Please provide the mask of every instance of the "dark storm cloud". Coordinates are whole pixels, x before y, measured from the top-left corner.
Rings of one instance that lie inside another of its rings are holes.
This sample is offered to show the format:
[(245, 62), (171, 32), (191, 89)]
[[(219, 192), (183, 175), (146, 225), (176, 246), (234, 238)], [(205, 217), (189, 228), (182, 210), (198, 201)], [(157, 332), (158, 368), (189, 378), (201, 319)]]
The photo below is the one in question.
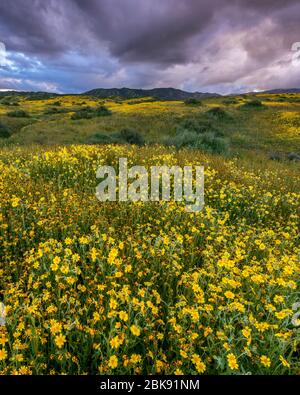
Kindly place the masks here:
[[(20, 53), (42, 64), (37, 68), (38, 78), (48, 78), (52, 85), (56, 81), (58, 89), (72, 89), (72, 77), (66, 77), (67, 72), (74, 77), (73, 89), (82, 89), (109, 84), (136, 86), (157, 86), (169, 83), (179, 87), (194, 87), (194, 91), (203, 87), (218, 89), (218, 83), (222, 90), (226, 84), (233, 84), (233, 90), (238, 85), (242, 86), (245, 78), (249, 87), (258, 72), (263, 69), (272, 73), (276, 65), (285, 71), (284, 56), (289, 53), (292, 43), (300, 40), (299, 18), (300, 14), (300, 5), (298, 0), (236, 0), (230, 1), (216, 0), (38, 0), (0, 0), (0, 41), (4, 41), (10, 53)], [(29, 75), (24, 64), (30, 60), (24, 60), (19, 64), (15, 63), (15, 71), (10, 74), (6, 71), (5, 78), (26, 79)], [(257, 88), (264, 87), (264, 78), (261, 74)], [(293, 84), (292, 72), (289, 83)], [(34, 77), (34, 73), (30, 73), (30, 80)], [(266, 80), (270, 85), (270, 74)], [(281, 74), (276, 68), (276, 76)]]

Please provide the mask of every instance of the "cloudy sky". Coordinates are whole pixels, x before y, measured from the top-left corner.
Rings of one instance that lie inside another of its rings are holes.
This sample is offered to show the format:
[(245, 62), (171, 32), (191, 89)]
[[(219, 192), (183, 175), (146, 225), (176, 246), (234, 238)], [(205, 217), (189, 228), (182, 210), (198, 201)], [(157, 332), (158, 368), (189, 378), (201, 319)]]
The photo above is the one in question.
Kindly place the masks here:
[(300, 41), (300, 0), (78, 0), (0, 0), (0, 53), (0, 89), (35, 90), (62, 92), (81, 92), (98, 87), (129, 87), (133, 88), (174, 87), (190, 91), (204, 91), (226, 93), (268, 89), (282, 87), (286, 88), (295, 87), (300, 88), (300, 62), (294, 61), (299, 52), (292, 51), (292, 44)]

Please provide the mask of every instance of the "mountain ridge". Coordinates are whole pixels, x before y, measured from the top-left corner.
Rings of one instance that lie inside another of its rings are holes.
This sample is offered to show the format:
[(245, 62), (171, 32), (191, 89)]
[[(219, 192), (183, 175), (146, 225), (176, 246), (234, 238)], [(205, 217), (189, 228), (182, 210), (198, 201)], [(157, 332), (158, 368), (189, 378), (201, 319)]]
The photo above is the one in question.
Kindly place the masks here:
[(125, 87), (121, 88), (98, 88), (90, 90), (83, 93), (86, 95), (90, 95), (99, 97), (103, 98), (108, 97), (119, 97), (127, 99), (135, 98), (152, 97), (156, 99), (165, 100), (183, 100), (191, 98), (199, 99), (209, 97), (217, 97), (222, 95), (215, 93), (189, 92), (174, 88), (160, 88), (144, 89), (140, 89), (128, 88)]

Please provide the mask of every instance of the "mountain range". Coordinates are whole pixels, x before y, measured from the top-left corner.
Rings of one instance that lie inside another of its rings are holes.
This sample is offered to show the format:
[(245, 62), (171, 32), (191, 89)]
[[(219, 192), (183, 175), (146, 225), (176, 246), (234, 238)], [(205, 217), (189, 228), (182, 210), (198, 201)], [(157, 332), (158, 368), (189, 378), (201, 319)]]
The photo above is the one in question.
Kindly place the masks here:
[(172, 88), (165, 88), (143, 89), (133, 89), (123, 87), (125, 88), (117, 88), (107, 89), (101, 88), (95, 89), (85, 92), (85, 95), (89, 95), (103, 98), (112, 97), (118, 97), (128, 99), (134, 98), (151, 97), (162, 100), (183, 100), (191, 98), (199, 99), (209, 97), (216, 97), (221, 95), (214, 93), (189, 92), (178, 89)]
[[(217, 93), (197, 92), (189, 92), (182, 90), (169, 87), (169, 88), (138, 89), (135, 89), (123, 87), (124, 88), (100, 88), (94, 89), (78, 94), (70, 94), (76, 96), (80, 95), (85, 96), (92, 96), (100, 98), (116, 98), (131, 99), (147, 97), (151, 97), (157, 100), (185, 100), (190, 98), (201, 99), (212, 97), (216, 97), (223, 96)], [(60, 94), (47, 92), (27, 92), (11, 90), (0, 90), (0, 97), (9, 95), (12, 96), (26, 96), (33, 100), (46, 99), (53, 97), (60, 96)], [(296, 88), (278, 89), (268, 90), (261, 92), (255, 92), (257, 93), (279, 94), (296, 93), (300, 93), (300, 89)], [(253, 92), (247, 92), (250, 94), (255, 93)]]

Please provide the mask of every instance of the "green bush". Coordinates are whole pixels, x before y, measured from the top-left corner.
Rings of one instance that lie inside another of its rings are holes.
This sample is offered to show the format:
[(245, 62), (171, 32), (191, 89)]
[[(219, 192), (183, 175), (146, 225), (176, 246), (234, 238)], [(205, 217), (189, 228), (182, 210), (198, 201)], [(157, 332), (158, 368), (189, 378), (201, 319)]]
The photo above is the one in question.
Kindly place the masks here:
[(24, 117), (29, 117), (29, 115), (26, 111), (22, 110), (14, 110), (16, 111), (11, 111), (7, 113), (7, 116), (12, 117), (16, 117), (20, 118), (22, 117), (26, 118)]
[(228, 139), (224, 138), (225, 137), (218, 136), (213, 133), (205, 133), (200, 135), (194, 132), (184, 131), (183, 133), (177, 134), (171, 138), (166, 141), (167, 145), (171, 145), (176, 147), (178, 149), (185, 147), (203, 150), (211, 153), (226, 154), (229, 149), (229, 143)]
[(193, 147), (196, 145), (198, 138), (199, 140), (199, 136), (196, 132), (192, 132), (187, 130), (183, 130), (182, 132), (177, 132), (176, 135), (166, 140), (166, 144), (171, 146), (175, 146), (178, 149), (185, 147)]
[(238, 101), (234, 98), (227, 98), (223, 100), (223, 104), (228, 105), (233, 105), (238, 103)]
[(144, 137), (138, 132), (132, 129), (123, 128), (119, 133), (115, 134), (115, 137), (119, 138), (122, 141), (129, 144), (140, 145), (144, 145), (145, 143)]
[(45, 115), (50, 115), (62, 113), (67, 112), (68, 110), (61, 108), (53, 107), (51, 107), (47, 109), (44, 112)]
[(90, 119), (93, 118), (94, 115), (92, 109), (88, 108), (83, 108), (75, 112), (71, 117), (72, 120), (86, 119)]
[(1, 123), (0, 124), (0, 138), (9, 138), (11, 134), (10, 129), (5, 125)]
[(261, 101), (257, 99), (253, 99), (253, 100), (248, 101), (239, 107), (242, 109), (261, 109), (265, 108), (265, 106)]
[(193, 147), (196, 148), (202, 149), (206, 151), (211, 153), (224, 154), (228, 152), (229, 148), (229, 143), (228, 139), (216, 135), (211, 133), (206, 133), (201, 136), (199, 140), (195, 143)]
[(112, 114), (112, 112), (104, 106), (102, 105), (98, 107), (95, 110), (95, 116), (108, 116)]
[(207, 116), (216, 120), (230, 120), (231, 118), (231, 117), (226, 111), (219, 107), (214, 107), (210, 109), (204, 114)]
[(98, 107), (94, 109), (94, 108), (88, 106), (79, 110), (74, 113), (71, 117), (72, 120), (85, 119), (89, 119), (94, 118), (100, 116), (108, 116), (112, 114), (112, 112), (104, 106), (102, 105)]
[(98, 132), (88, 137), (86, 141), (87, 144), (109, 144), (116, 143), (116, 140), (110, 135), (108, 135), (104, 133), (100, 133)]
[(141, 146), (145, 144), (145, 141), (142, 135), (138, 132), (134, 130), (130, 129), (123, 129), (119, 132), (116, 132), (108, 134), (106, 133), (98, 132), (88, 137), (89, 138), (85, 141), (89, 144), (132, 144)]
[(183, 102), (187, 105), (201, 106), (202, 105), (202, 101), (196, 98), (189, 98), (187, 99)]
[(205, 118), (187, 118), (183, 120), (182, 120), (177, 127), (177, 132), (181, 132), (186, 131), (195, 132), (199, 134), (205, 133), (208, 132), (216, 132), (216, 128), (213, 124), (212, 120)]

